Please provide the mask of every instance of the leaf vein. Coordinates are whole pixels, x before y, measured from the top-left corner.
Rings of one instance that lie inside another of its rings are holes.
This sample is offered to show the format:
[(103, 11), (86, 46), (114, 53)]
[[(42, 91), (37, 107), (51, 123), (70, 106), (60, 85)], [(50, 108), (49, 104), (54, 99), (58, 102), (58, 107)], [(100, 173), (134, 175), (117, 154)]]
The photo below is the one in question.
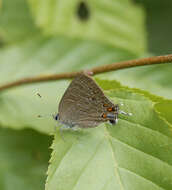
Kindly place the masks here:
[[(119, 168), (118, 165), (117, 160), (116, 160), (114, 152), (112, 147), (112, 143), (111, 139), (113, 138), (107, 138), (109, 143), (110, 148), (112, 153), (112, 157), (114, 161), (115, 165), (114, 163), (114, 173), (117, 178), (119, 182), (119, 186), (120, 185), (122, 190), (124, 190), (124, 186), (122, 182), (122, 181), (118, 168)], [(106, 127), (105, 129), (107, 130)], [(108, 136), (110, 137), (109, 134)]]
[(136, 173), (135, 172), (123, 167), (118, 166), (120, 167), (119, 168), (126, 171), (127, 172), (131, 173), (132, 175), (136, 175), (136, 176), (144, 179), (145, 180), (150, 182), (160, 188), (162, 189), (160, 190), (164, 189), (162, 190), (167, 190), (165, 189), (154, 182)]
[(79, 179), (82, 175), (84, 171), (87, 167), (91, 160), (93, 159), (97, 152), (101, 144), (102, 144), (104, 140), (103, 138), (97, 146), (93, 154), (87, 162), (80, 172), (80, 173), (75, 182), (73, 186), (74, 187), (70, 189), (73, 190), (74, 190), (74, 189), (76, 186)]
[(132, 146), (129, 144), (125, 143), (125, 142), (120, 140), (113, 137), (110, 137), (111, 139), (115, 141), (115, 140), (119, 142), (125, 146), (127, 146), (131, 148), (144, 154), (153, 158), (154, 159), (158, 160), (158, 161), (162, 162), (170, 167), (172, 167), (172, 165), (171, 165), (168, 163), (154, 156), (142, 151), (137, 148)]

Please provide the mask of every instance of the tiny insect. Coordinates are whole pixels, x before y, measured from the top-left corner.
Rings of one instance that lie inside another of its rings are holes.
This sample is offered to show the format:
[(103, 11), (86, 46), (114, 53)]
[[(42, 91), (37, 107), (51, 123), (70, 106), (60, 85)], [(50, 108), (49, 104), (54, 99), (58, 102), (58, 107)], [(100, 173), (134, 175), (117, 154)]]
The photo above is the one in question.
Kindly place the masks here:
[(118, 122), (118, 115), (120, 114), (131, 115), (131, 113), (126, 113), (123, 111), (119, 110), (119, 106), (118, 104), (114, 104), (105, 96), (103, 92), (100, 88), (92, 78), (86, 74), (82, 73), (84, 74), (80, 74), (72, 81), (67, 89), (64, 94), (59, 104), (58, 110), (58, 114), (54, 115), (54, 119), (58, 121), (68, 128), (78, 127), (81, 128), (91, 128), (96, 127), (100, 124), (104, 122), (109, 122), (114, 125)]

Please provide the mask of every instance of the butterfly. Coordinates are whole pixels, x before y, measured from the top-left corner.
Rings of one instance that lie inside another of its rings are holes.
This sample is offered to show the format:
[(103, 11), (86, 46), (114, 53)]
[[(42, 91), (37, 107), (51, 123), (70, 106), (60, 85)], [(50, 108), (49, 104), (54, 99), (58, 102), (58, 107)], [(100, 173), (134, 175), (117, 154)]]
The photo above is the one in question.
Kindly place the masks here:
[(70, 128), (72, 128), (76, 126), (80, 128), (91, 128), (96, 127), (100, 124), (104, 122), (109, 122), (113, 125), (117, 123), (118, 119), (118, 115), (120, 114), (131, 115), (119, 110), (119, 106), (118, 104), (114, 104), (106, 97), (101, 89), (96, 83), (89, 75), (82, 73), (83, 74), (79, 74), (76, 78), (74, 78), (65, 92), (59, 104), (58, 110), (58, 114), (54, 116), (54, 119), (67, 126)]

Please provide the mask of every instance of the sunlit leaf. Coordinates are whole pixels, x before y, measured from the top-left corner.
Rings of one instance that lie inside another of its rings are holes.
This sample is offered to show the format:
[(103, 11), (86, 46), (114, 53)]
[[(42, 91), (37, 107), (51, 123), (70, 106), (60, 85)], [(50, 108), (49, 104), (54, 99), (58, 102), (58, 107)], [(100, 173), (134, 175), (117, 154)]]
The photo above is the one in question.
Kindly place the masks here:
[(153, 66), (134, 68), (114, 72), (110, 74), (109, 73), (104, 75), (103, 78), (111, 80), (119, 80), (123, 85), (127, 85), (131, 88), (138, 88), (144, 90), (146, 90), (156, 95), (161, 96), (165, 98), (172, 99), (172, 79), (171, 75), (172, 71), (172, 63), (166, 64)]
[(172, 135), (172, 131), (165, 121), (164, 122), (154, 110), (152, 103), (149, 100), (138, 94), (127, 92), (127, 90), (114, 90), (107, 93), (115, 103), (124, 102), (123, 110), (130, 112), (132, 112), (133, 116), (121, 116), (117, 125), (113, 126), (109, 124), (98, 127), (94, 129), (87, 129), (79, 131), (65, 131), (63, 134), (65, 141), (56, 133), (52, 148), (53, 148), (53, 151), (48, 172), (48, 177), (46, 186), (46, 190), (76, 190), (83, 189), (98, 190), (104, 189), (108, 190), (117, 189), (121, 190), (126, 189), (130, 189), (135, 190), (140, 189), (145, 190), (149, 189), (154, 190), (160, 190), (164, 189), (168, 190), (172, 188)]
[[(75, 0), (71, 1), (65, 0), (62, 1), (58, 0), (48, 0), (44, 1), (36, 0), (30, 0), (31, 8), (35, 19), (38, 26), (42, 28), (47, 35), (60, 35), (80, 39), (88, 39), (100, 42), (106, 45), (110, 45), (115, 48), (126, 50), (136, 55), (140, 55), (144, 53), (146, 44), (144, 28), (144, 15), (143, 11), (141, 7), (137, 6), (128, 0), (119, 1), (93, 0), (81, 1)], [(78, 9), (83, 8), (79, 4), (84, 1), (85, 9), (81, 11), (88, 10), (89, 14), (84, 20), (78, 13)]]

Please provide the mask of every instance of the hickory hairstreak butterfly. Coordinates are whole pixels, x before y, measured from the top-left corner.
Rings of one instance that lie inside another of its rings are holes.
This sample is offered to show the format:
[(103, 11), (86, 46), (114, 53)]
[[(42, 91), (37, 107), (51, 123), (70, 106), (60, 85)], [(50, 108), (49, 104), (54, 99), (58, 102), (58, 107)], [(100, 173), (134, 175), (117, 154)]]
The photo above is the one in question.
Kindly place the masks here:
[(58, 121), (68, 128), (78, 127), (81, 128), (92, 128), (97, 126), (103, 122), (107, 122), (108, 121), (112, 124), (116, 124), (118, 120), (118, 115), (120, 114), (131, 115), (129, 112), (129, 114), (124, 112), (124, 111), (119, 110), (119, 106), (118, 104), (114, 104), (105, 96), (103, 92), (100, 88), (92, 78), (86, 74), (82, 73), (83, 74), (79, 74), (76, 78), (74, 78), (65, 92), (59, 104), (58, 112), (59, 113), (54, 116), (54, 119)]

